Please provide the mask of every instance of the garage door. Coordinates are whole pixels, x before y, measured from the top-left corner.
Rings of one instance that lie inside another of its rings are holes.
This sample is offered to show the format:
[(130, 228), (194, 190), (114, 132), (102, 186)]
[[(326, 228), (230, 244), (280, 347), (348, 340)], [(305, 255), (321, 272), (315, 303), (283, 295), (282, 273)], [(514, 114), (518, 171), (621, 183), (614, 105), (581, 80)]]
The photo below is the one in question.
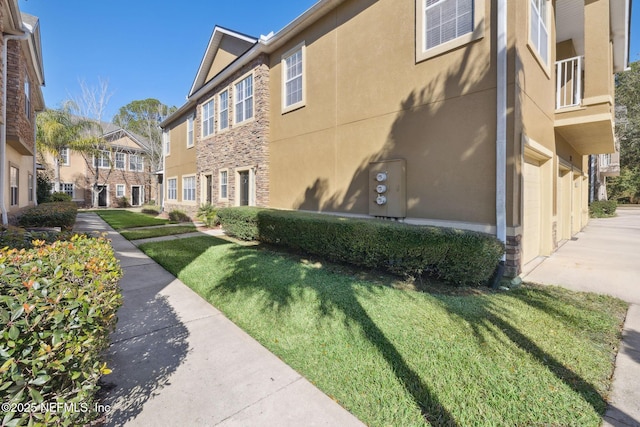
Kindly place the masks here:
[(524, 265), (540, 254), (541, 240), (541, 174), (538, 162), (531, 160), (525, 160), (523, 171), (524, 188), (523, 189), (524, 203), (523, 210), (523, 241), (522, 260)]

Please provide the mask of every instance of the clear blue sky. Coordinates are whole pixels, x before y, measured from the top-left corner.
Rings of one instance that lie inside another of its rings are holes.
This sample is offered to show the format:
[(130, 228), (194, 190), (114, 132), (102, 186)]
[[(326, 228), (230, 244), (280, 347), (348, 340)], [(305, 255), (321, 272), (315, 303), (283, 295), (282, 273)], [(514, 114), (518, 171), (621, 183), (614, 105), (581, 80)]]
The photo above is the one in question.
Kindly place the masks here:
[[(234, 1), (224, 0), (150, 1), (136, 0), (19, 0), (21, 10), (40, 17), (46, 82), (44, 93), (47, 106), (55, 108), (65, 100), (79, 95), (79, 81), (83, 80), (90, 86), (97, 85), (99, 77), (108, 81), (111, 94), (106, 119), (110, 119), (120, 107), (138, 99), (155, 98), (168, 105), (181, 106), (191, 86), (214, 26), (219, 25), (254, 36), (276, 32), (314, 4), (317, 0), (254, 0)], [(640, 3), (636, 0), (633, 10), (630, 57), (632, 61), (640, 60)]]

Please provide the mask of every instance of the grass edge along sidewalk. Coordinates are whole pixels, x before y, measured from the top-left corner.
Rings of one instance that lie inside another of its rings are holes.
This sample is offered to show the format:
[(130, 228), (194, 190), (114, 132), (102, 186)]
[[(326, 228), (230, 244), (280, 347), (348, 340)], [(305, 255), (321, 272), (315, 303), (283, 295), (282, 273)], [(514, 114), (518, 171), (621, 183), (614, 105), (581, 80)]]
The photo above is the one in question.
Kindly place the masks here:
[(470, 425), (474, 424), (599, 426), (605, 409), (621, 327), (628, 305), (618, 299), (594, 294), (572, 292), (561, 288), (527, 286), (511, 292), (461, 296), (429, 294), (392, 288), (392, 278), (384, 276), (364, 276), (358, 271), (254, 247), (246, 247), (210, 236), (142, 244), (141, 249), (215, 306), (267, 348), (369, 425)]

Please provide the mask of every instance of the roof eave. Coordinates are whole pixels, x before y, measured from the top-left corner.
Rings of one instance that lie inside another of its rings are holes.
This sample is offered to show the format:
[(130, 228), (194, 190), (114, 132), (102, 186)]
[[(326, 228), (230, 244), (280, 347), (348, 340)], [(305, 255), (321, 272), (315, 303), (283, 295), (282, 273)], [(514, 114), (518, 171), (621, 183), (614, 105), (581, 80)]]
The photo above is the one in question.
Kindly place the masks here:
[(611, 38), (613, 43), (613, 52), (614, 72), (621, 72), (629, 69), (630, 28), (631, 12), (631, 0), (610, 1)]

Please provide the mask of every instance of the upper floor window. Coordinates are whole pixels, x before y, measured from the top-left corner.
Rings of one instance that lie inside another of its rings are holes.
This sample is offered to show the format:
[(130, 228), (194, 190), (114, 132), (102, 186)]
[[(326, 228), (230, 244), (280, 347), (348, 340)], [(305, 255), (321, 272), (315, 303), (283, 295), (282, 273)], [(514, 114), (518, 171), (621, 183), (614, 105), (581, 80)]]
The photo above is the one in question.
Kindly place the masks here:
[(222, 130), (227, 129), (229, 125), (229, 90), (224, 90), (226, 91), (221, 92), (219, 96), (219, 101), (218, 105), (219, 113), (219, 129)]
[(70, 164), (69, 151), (69, 147), (65, 147), (60, 149), (59, 156), (60, 165), (69, 166)]
[(247, 120), (253, 117), (253, 76), (250, 75), (235, 84), (235, 123), (239, 123)]
[(164, 130), (163, 134), (164, 146), (164, 153), (165, 155), (169, 155), (170, 153), (170, 130), (166, 129), (168, 130)]
[(100, 151), (98, 154), (94, 155), (94, 167), (99, 168), (109, 168), (110, 166), (110, 152), (108, 151)]
[(484, 36), (484, 15), (485, 11), (484, 0), (416, 0), (416, 61), (421, 61), (448, 51), (480, 38)]
[(302, 106), (304, 101), (303, 90), (304, 45), (300, 45), (284, 55), (282, 61), (283, 78), (284, 84), (283, 103), (284, 111), (291, 107), (295, 107)]
[(28, 76), (28, 74), (25, 78), (24, 88), (25, 96), (25, 113), (27, 118), (30, 119), (31, 117), (31, 103), (30, 84)]
[(187, 120), (187, 147), (193, 147), (194, 143), (194, 137), (193, 124), (194, 118), (193, 116), (189, 116)]
[(202, 134), (204, 138), (214, 133), (214, 101), (210, 100), (209, 102), (205, 103), (202, 107)]
[(132, 171), (142, 171), (144, 166), (143, 163), (143, 159), (142, 155), (136, 154), (129, 154), (129, 170)]
[(549, 44), (548, 21), (548, 0), (530, 0), (530, 41), (545, 65), (549, 65)]
[(126, 157), (125, 153), (120, 152), (116, 152), (118, 153), (115, 153), (115, 168), (117, 169), (124, 170), (125, 168)]

